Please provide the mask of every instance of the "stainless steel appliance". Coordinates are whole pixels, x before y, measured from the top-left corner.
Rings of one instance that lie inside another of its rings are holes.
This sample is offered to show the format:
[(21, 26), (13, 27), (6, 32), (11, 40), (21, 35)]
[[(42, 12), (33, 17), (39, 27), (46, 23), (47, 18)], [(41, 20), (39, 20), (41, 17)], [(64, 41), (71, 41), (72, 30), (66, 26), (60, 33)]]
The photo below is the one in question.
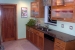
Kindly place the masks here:
[(54, 50), (54, 41), (55, 39), (53, 34), (49, 35), (48, 36), (49, 32), (48, 34), (44, 34), (44, 38), (45, 36), (44, 41), (44, 50)]

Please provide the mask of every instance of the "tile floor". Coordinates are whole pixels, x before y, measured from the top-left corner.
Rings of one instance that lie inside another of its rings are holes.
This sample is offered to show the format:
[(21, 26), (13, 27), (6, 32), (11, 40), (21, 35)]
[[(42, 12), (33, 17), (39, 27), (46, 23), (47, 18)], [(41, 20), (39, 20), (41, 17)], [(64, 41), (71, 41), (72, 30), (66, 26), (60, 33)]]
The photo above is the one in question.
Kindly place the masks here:
[(39, 50), (39, 49), (27, 40), (26, 39), (24, 40), (19, 40), (15, 41), (3, 42), (4, 48), (6, 50)]

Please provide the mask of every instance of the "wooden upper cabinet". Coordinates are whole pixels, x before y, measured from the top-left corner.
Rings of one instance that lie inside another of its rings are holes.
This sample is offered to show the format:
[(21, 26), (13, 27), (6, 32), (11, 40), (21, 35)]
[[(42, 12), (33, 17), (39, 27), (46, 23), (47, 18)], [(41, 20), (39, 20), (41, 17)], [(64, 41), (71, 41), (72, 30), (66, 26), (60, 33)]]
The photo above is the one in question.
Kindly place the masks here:
[[(53, 19), (53, 20), (60, 20), (60, 21), (75, 22), (75, 0), (73, 0), (71, 1), (71, 0), (65, 0), (64, 1), (62, 0), (62, 1), (58, 2), (58, 0), (57, 1), (56, 0), (55, 1), (53, 0), (51, 1), (52, 3), (51, 3), (51, 19)], [(63, 2), (63, 3), (62, 3)]]
[(39, 18), (43, 18), (44, 16), (44, 10), (43, 1), (41, 0), (36, 0), (35, 2), (31, 2), (31, 17)]

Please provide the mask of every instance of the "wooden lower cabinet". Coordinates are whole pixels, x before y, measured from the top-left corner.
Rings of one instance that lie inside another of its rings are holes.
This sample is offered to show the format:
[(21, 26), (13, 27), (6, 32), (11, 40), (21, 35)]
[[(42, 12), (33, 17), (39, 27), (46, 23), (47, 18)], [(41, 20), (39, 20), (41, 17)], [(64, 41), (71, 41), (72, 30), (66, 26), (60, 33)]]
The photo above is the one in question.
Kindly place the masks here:
[(26, 28), (26, 36), (27, 40), (28, 40), (36, 46), (41, 50), (44, 50), (44, 33), (41, 32), (37, 30), (30, 27), (31, 28), (27, 27)]
[(43, 42), (44, 39), (43, 38), (39, 36), (39, 46), (40, 50), (44, 50), (44, 40)]
[(33, 38), (34, 34), (30, 28), (30, 42), (34, 43), (34, 36)]
[(54, 49), (55, 50), (75, 50), (75, 41), (65, 42), (56, 38), (55, 37)]
[(27, 40), (30, 40), (30, 30), (29, 29), (31, 28), (27, 27), (26, 28), (26, 36)]
[(38, 41), (39, 39), (38, 40), (38, 35), (34, 33), (34, 46), (35, 44), (38, 48), (39, 46), (38, 42), (39, 43)]

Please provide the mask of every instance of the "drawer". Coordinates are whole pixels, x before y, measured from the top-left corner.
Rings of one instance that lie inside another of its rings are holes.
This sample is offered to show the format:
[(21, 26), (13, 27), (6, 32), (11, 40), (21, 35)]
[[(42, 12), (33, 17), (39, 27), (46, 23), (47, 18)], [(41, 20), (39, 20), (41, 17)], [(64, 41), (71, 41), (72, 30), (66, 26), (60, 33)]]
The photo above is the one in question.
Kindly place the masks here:
[(44, 38), (44, 33), (40, 32), (39, 31), (39, 36), (43, 38)]
[(61, 48), (65, 48), (66, 46), (66, 42), (63, 41), (56, 38), (55, 39), (55, 44), (56, 46), (60, 46)]

